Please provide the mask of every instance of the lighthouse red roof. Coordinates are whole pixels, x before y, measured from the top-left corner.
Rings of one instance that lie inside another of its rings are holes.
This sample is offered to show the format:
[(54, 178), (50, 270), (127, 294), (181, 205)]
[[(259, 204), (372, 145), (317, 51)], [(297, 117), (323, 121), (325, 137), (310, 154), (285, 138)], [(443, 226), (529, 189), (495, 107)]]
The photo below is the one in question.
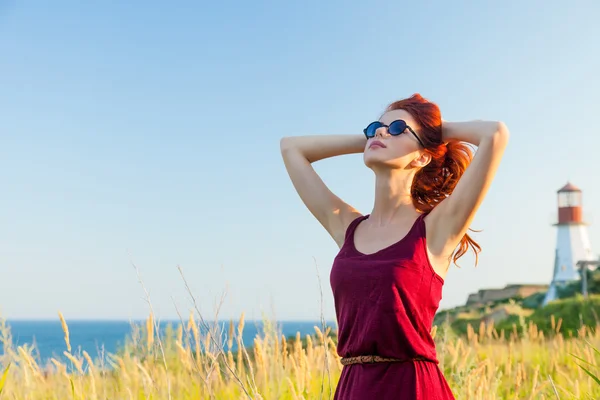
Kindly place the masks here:
[(569, 182), (565, 185), (565, 186), (558, 190), (558, 193), (567, 192), (581, 192), (581, 189), (580, 189), (574, 185)]

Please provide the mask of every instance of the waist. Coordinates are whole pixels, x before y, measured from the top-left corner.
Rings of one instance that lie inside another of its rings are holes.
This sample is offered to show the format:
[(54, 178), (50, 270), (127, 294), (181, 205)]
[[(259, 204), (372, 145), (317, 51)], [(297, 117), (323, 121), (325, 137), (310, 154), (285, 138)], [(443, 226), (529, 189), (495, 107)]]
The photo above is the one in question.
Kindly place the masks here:
[(436, 363), (432, 360), (427, 358), (422, 357), (402, 358), (394, 358), (384, 357), (373, 355), (361, 355), (363, 356), (347, 357), (341, 358), (341, 364), (345, 366), (347, 365), (358, 364), (385, 363), (404, 363), (416, 361), (422, 361)]

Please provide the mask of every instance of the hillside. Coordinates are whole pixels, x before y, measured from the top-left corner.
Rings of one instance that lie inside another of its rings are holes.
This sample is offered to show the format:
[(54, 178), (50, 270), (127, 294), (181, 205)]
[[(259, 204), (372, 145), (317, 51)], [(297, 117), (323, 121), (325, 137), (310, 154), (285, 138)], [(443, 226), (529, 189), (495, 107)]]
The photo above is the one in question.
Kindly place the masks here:
[[(493, 323), (497, 330), (520, 330), (531, 323), (537, 325), (538, 329), (545, 332), (558, 331), (568, 334), (574, 334), (581, 326), (596, 327), (599, 321), (600, 309), (600, 271), (588, 272), (588, 288), (589, 296), (586, 300), (581, 294), (581, 282), (574, 282), (558, 290), (559, 299), (545, 306), (541, 306), (545, 295), (543, 290), (525, 297), (517, 296), (492, 301), (488, 301), (484, 304), (469, 304), (438, 312), (434, 320), (434, 325), (440, 326), (448, 324), (456, 334), (465, 334), (469, 325), (476, 329), (480, 326), (481, 322), (488, 324)], [(476, 296), (471, 295), (469, 300)]]

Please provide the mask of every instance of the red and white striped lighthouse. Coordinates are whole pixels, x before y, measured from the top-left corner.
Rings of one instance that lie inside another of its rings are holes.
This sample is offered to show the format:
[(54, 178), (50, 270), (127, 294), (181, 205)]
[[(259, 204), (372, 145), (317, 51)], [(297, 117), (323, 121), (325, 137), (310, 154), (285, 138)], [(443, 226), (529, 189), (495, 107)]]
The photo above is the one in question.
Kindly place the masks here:
[(582, 191), (571, 183), (567, 183), (566, 185), (557, 191), (558, 209), (558, 222), (554, 224), (557, 228), (557, 236), (555, 254), (554, 272), (551, 284), (544, 300), (544, 304), (557, 298), (557, 287), (569, 282), (580, 279), (580, 275), (576, 265), (580, 261), (590, 261), (594, 260), (588, 233), (587, 226), (583, 219), (582, 196)]

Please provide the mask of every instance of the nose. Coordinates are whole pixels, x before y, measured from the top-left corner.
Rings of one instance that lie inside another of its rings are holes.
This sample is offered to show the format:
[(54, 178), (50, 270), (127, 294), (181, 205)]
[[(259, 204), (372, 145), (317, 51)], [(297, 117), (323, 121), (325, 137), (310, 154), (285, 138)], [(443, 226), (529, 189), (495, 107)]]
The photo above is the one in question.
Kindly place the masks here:
[(383, 126), (382, 126), (378, 128), (377, 128), (375, 133), (375, 137), (378, 138), (382, 138), (388, 135), (387, 127)]

